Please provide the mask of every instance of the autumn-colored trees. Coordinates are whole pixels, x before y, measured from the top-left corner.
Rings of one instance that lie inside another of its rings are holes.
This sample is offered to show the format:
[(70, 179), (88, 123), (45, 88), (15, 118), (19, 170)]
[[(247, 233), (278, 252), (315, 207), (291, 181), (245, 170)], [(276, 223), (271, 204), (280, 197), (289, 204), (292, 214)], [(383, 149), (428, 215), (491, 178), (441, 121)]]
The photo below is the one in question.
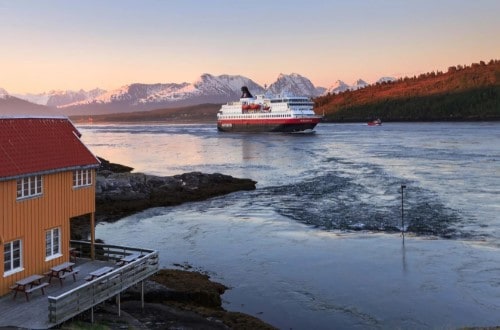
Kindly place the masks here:
[(386, 121), (414, 121), (437, 120), (500, 120), (500, 60), (490, 60), (487, 65), (484, 61), (467, 66), (463, 65), (451, 66), (446, 73), (438, 71), (422, 74), (417, 77), (404, 77), (392, 82), (387, 82), (371, 85), (362, 89), (319, 97), (315, 99), (315, 109), (318, 114), (325, 114), (325, 121), (364, 121), (379, 117)]

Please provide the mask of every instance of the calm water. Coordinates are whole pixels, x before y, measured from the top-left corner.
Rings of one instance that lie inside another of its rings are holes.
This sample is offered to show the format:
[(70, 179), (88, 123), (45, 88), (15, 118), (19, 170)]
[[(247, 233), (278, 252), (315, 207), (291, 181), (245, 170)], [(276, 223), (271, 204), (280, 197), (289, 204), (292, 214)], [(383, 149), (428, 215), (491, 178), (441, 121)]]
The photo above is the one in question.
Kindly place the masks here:
[[(134, 167), (136, 171), (160, 175), (172, 175), (192, 171), (215, 172), (253, 179), (259, 182), (255, 191), (236, 193), (202, 202), (185, 204), (177, 207), (152, 209), (111, 224), (98, 224), (97, 236), (109, 243), (142, 246), (160, 250), (162, 266), (171, 267), (174, 263), (191, 265), (231, 287), (224, 296), (225, 308), (252, 314), (280, 328), (306, 329), (353, 328), (449, 328), (479, 325), (500, 325), (500, 147), (500, 123), (452, 123), (394, 124), (375, 127), (357, 124), (336, 125), (326, 124), (317, 126), (317, 133), (311, 135), (218, 133), (212, 125), (122, 125), (80, 126), (84, 141), (94, 153), (109, 160)], [(402, 197), (407, 235), (403, 246), (400, 233)], [(401, 185), (407, 186), (401, 195)]]

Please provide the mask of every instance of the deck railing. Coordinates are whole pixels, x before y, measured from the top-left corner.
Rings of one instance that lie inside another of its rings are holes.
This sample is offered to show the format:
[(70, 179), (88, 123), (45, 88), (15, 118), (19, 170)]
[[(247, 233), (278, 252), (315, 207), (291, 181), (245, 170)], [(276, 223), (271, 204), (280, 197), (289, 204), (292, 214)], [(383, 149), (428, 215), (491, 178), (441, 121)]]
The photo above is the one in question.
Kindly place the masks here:
[[(81, 313), (106, 300), (115, 296), (121, 292), (153, 275), (158, 269), (158, 251), (151, 250), (95, 243), (96, 259), (100, 260), (115, 261), (124, 256), (137, 253), (141, 256), (136, 260), (120, 267), (113, 271), (103, 276), (97, 278), (56, 297), (48, 296), (49, 306), (49, 322), (58, 324), (72, 317)], [(86, 251), (90, 254), (90, 243), (83, 241), (71, 241), (71, 246), (76, 248), (80, 253), (81, 258), (87, 255)]]

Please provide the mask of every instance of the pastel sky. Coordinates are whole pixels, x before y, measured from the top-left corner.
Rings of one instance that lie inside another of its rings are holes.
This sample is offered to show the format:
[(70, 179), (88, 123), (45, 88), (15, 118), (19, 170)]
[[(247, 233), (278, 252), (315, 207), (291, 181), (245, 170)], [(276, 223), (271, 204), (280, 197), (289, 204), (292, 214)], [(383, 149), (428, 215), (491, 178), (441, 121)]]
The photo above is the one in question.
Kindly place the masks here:
[(262, 85), (274, 82), (280, 73), (298, 73), (308, 78), (317, 86), (329, 87), (338, 79), (352, 84), (359, 77), (371, 83), (383, 76), (402, 77), (437, 70), (446, 70), (450, 65), (466, 64), (500, 58), (500, 0), (207, 0), (0, 0), (0, 87), (11, 93), (37, 93), (56, 89), (69, 90), (101, 88), (109, 90), (135, 82), (147, 83), (194, 82), (202, 73), (243, 75)]

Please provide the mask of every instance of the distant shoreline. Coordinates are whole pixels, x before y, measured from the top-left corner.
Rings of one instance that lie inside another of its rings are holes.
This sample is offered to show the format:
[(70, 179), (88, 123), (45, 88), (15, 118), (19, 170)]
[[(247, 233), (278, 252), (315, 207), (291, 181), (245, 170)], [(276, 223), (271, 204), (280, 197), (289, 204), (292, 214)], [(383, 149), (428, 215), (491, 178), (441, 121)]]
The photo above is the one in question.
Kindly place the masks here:
[(126, 120), (114, 120), (92, 121), (93, 122), (79, 120), (75, 120), (70, 117), (70, 119), (74, 124), (81, 125), (105, 124), (160, 124), (158, 123), (167, 124), (177, 125), (188, 124), (194, 125), (201, 124), (214, 124), (216, 127), (216, 121), (180, 121), (182, 120), (177, 121), (155, 120), (149, 120), (145, 121), (137, 120), (132, 121), (130, 120), (124, 121)]
[[(198, 121), (194, 120), (190, 121), (183, 121), (181, 120), (177, 121), (155, 120), (142, 121), (138, 120), (131, 121), (111, 120), (87, 122), (89, 121), (74, 120), (70, 117), (74, 124), (78, 125), (109, 124), (135, 125), (140, 124), (160, 124), (183, 125), (190, 125), (213, 124), (216, 128), (216, 121)], [(437, 120), (385, 120), (387, 121), (382, 120), (383, 123), (456, 123), (487, 122), (500, 122), (500, 116), (499, 118), (485, 119), (475, 119)], [(350, 121), (326, 120), (319, 123), (321, 124), (364, 124), (368, 121)]]
[[(500, 117), (498, 118), (482, 119), (476, 118), (478, 119), (460, 119), (438, 120), (431, 120), (433, 119), (423, 120), (382, 120), (383, 123), (456, 123), (487, 122), (496, 122), (500, 121)], [(342, 121), (332, 120), (321, 121), (322, 124), (336, 124), (359, 123), (365, 123), (369, 121), (350, 121), (346, 120)]]

